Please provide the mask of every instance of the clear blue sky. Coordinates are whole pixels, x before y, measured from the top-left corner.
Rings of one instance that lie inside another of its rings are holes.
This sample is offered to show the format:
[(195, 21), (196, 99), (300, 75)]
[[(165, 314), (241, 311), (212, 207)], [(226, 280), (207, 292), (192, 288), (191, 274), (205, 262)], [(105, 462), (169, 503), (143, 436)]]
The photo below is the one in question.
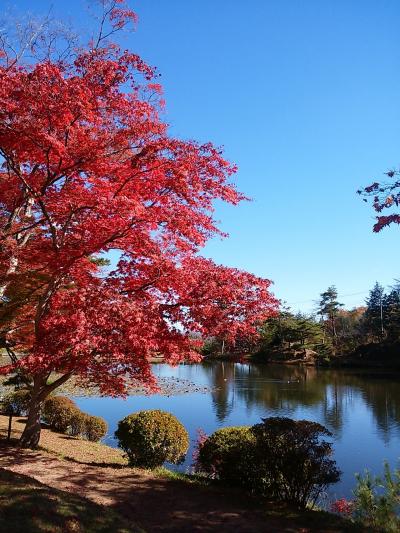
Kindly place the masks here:
[[(378, 235), (372, 234), (373, 212), (356, 194), (357, 189), (382, 176), (387, 169), (400, 166), (400, 38), (400, 2), (396, 0), (202, 0), (136, 0), (129, 5), (139, 14), (138, 31), (127, 38), (128, 46), (160, 70), (167, 103), (166, 120), (170, 123), (174, 135), (224, 145), (227, 156), (238, 164), (237, 184), (253, 201), (236, 208), (218, 205), (216, 214), (231, 237), (225, 241), (215, 240), (207, 245), (204, 253), (218, 262), (248, 270), (274, 280), (276, 295), (292, 304), (294, 309), (310, 310), (319, 293), (334, 283), (348, 308), (362, 303), (376, 280), (388, 287), (400, 275), (399, 258), (400, 227), (391, 228)], [(91, 23), (83, 0), (59, 2), (15, 0), (16, 11), (30, 10), (35, 13), (44, 13), (53, 2), (55, 16), (70, 19), (82, 27)]]

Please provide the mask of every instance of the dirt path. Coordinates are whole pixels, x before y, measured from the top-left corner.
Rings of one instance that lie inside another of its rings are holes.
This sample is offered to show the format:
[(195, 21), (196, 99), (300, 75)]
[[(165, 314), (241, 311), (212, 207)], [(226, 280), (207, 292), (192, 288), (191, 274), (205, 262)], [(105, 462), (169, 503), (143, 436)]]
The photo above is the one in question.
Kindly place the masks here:
[(300, 527), (297, 518), (287, 519), (272, 517), (259, 508), (252, 508), (246, 498), (235, 493), (224, 494), (221, 490), (173, 480), (155, 477), (136, 469), (94, 466), (61, 460), (46, 452), (20, 450), (10, 447), (0, 447), (0, 467), (32, 477), (48, 486), (78, 494), (98, 503), (111, 507), (140, 526), (147, 532), (233, 532), (238, 533), (271, 532), (344, 531), (340, 529)]

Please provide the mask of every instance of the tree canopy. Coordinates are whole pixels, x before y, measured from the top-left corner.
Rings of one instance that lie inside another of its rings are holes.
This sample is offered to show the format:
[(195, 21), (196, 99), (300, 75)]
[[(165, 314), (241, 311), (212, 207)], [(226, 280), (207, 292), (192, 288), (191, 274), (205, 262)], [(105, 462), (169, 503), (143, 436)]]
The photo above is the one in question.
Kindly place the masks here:
[[(32, 427), (37, 425), (41, 401), (56, 387), (73, 375), (98, 385), (103, 393), (124, 394), (129, 377), (155, 388), (149, 360), (152, 355), (160, 352), (168, 362), (199, 358), (195, 334), (223, 336), (232, 343), (238, 337), (257, 335), (257, 324), (275, 313), (279, 302), (269, 293), (270, 281), (236, 269), (220, 266), (198, 254), (210, 236), (221, 235), (213, 217), (213, 201), (219, 199), (235, 205), (245, 197), (229, 182), (237, 167), (225, 160), (220, 149), (209, 143), (204, 144), (172, 138), (162, 117), (163, 101), (155, 70), (134, 53), (122, 49), (108, 37), (137, 18), (120, 0), (105, 1), (98, 38), (63, 58), (54, 58), (51, 52), (40, 60), (24, 62), (21, 55), (12, 56), (4, 41), (0, 71), (0, 154), (3, 160), (0, 172), (0, 338), (12, 361), (1, 369), (2, 373), (22, 372), (33, 378), (33, 405), (23, 441), (28, 445), (37, 444), (37, 435), (32, 438)], [(115, 250), (120, 260), (113, 270), (102, 268), (101, 255)], [(47, 379), (56, 371), (58, 378), (51, 385)]]

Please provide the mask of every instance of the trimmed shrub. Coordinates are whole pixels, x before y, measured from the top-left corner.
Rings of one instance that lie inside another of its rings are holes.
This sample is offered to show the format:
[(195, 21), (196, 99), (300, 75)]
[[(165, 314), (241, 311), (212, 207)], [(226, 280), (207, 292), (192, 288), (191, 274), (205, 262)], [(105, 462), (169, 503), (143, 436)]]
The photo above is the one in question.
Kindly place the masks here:
[(189, 447), (189, 437), (187, 432), (183, 425), (172, 414), (158, 410), (149, 410), (131, 414), (120, 421), (115, 435), (119, 442), (119, 447), (125, 451), (132, 466), (148, 468), (154, 468), (162, 465), (165, 461), (177, 464), (183, 460)]
[(85, 424), (87, 415), (78, 409), (76, 409), (72, 414), (70, 421), (69, 433), (73, 436), (79, 436), (83, 434), (84, 434), (85, 428)]
[(62, 396), (52, 396), (45, 401), (43, 411), (42, 418), (53, 430), (64, 433), (68, 433), (74, 436), (82, 436), (91, 441), (97, 442), (106, 435), (108, 428), (106, 421), (102, 417), (93, 416), (83, 413), (70, 398)]
[(96, 442), (100, 440), (107, 434), (108, 426), (105, 420), (101, 417), (88, 415), (83, 413), (81, 413), (83, 416), (83, 435), (90, 441)]
[(29, 404), (31, 397), (30, 391), (23, 389), (19, 390), (16, 390), (7, 394), (4, 398), (2, 402), (2, 406), (3, 412), (9, 415), (20, 416), (26, 414), (29, 408)]
[(323, 425), (308, 421), (295, 421), (288, 418), (273, 417), (265, 419), (260, 423), (250, 428), (242, 427), (225, 428), (217, 431), (204, 441), (199, 448), (197, 468), (210, 475), (230, 484), (243, 487), (250, 491), (269, 498), (293, 503), (301, 507), (314, 504), (320, 494), (329, 484), (336, 483), (340, 477), (340, 472), (336, 467), (336, 462), (329, 458), (332, 453), (332, 445), (321, 437), (332, 435)]
[(255, 465), (253, 461), (255, 438), (251, 431), (250, 427), (245, 426), (243, 427), (228, 427), (217, 430), (198, 447), (198, 453), (195, 467), (197, 471), (207, 473), (210, 477), (217, 478), (227, 483), (248, 488), (251, 486), (251, 481), (254, 476), (253, 470)]
[(52, 429), (59, 432), (65, 433), (71, 425), (72, 421), (78, 410), (76, 404), (69, 398), (62, 396), (52, 396), (45, 400), (42, 415), (43, 419), (50, 427)]

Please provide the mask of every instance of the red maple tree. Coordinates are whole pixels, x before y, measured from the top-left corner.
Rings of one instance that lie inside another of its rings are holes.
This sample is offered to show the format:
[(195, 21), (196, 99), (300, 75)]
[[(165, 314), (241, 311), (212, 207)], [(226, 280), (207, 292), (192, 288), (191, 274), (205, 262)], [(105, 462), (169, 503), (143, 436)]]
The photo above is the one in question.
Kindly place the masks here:
[[(103, 394), (123, 395), (131, 378), (152, 387), (157, 387), (149, 365), (151, 356), (160, 352), (168, 363), (199, 359), (195, 338), (218, 334), (234, 344), (236, 338), (256, 335), (258, 323), (276, 312), (278, 302), (269, 292), (270, 281), (242, 271), (221, 266), (197, 254), (208, 238), (220, 233), (213, 218), (213, 201), (219, 199), (235, 204), (244, 198), (228, 180), (236, 170), (215, 146), (172, 138), (160, 116), (163, 104), (154, 71), (139, 57), (105, 38), (137, 18), (120, 0), (106, 2), (98, 38), (65, 59), (48, 58), (23, 64), (20, 58), (12, 58), (4, 45), (0, 70), (0, 151), (3, 161), (0, 172), (0, 341), (12, 360), (0, 369), (5, 374), (17, 372), (32, 383), (32, 401), (21, 445), (34, 448), (39, 442), (41, 405), (49, 393), (74, 375), (82, 382), (97, 384)], [(120, 258), (113, 272), (103, 268), (98, 258), (114, 249)]]

